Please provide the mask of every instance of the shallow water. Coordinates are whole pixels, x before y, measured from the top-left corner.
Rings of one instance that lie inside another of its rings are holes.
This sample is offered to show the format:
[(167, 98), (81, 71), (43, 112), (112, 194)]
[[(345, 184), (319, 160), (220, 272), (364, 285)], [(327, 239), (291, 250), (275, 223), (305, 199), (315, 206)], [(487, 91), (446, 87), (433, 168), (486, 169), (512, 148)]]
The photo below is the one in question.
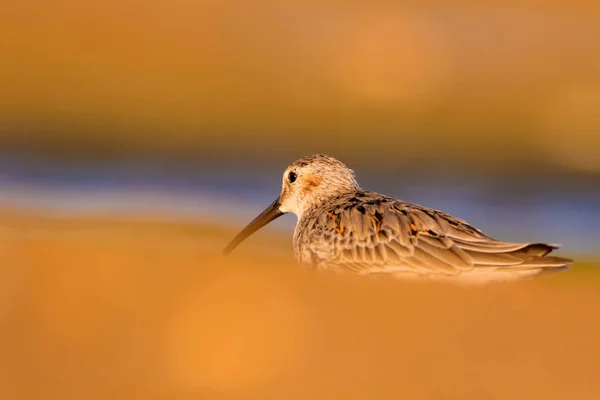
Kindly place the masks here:
[[(285, 166), (272, 165), (266, 162), (262, 165), (176, 166), (158, 162), (93, 162), (64, 163), (30, 158), (0, 157), (0, 205), (65, 214), (155, 214), (189, 220), (213, 221), (238, 229), (257, 214), (279, 194), (281, 171)], [(594, 177), (525, 173), (517, 176), (504, 174), (479, 175), (462, 171), (436, 171), (417, 175), (413, 172), (383, 170), (367, 166), (356, 173), (363, 187), (410, 201), (446, 211), (466, 220), (493, 236), (511, 241), (541, 241), (564, 244), (564, 253), (575, 256), (597, 256), (600, 234), (600, 185)], [(296, 219), (289, 215), (276, 221), (271, 229), (280, 228), (291, 230)]]

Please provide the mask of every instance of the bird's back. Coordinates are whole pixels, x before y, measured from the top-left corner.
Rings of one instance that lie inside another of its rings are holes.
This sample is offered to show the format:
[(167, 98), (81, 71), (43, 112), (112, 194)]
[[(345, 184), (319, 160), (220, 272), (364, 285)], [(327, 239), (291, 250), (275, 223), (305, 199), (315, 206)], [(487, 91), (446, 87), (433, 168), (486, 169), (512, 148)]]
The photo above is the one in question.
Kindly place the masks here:
[(568, 268), (572, 260), (547, 255), (558, 246), (541, 243), (512, 243), (495, 240), (467, 223), (446, 213), (395, 199), (373, 192), (359, 191), (338, 196), (317, 207), (308, 210), (299, 220), (294, 237), (294, 248), (296, 256), (302, 265), (323, 269), (354, 272), (360, 274), (390, 274), (400, 278), (457, 279), (477, 282), (514, 280), (550, 272), (557, 272)]

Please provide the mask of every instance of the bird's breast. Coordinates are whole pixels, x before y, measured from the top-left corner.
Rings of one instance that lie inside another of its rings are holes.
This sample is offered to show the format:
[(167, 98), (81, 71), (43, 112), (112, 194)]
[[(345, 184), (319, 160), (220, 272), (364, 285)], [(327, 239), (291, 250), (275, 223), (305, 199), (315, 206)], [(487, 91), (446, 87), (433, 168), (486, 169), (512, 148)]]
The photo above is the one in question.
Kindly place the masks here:
[(293, 239), (294, 254), (299, 264), (306, 267), (317, 267), (320, 265), (324, 265), (334, 257), (334, 247), (332, 242), (326, 237), (323, 226), (318, 223), (318, 215), (308, 215), (299, 219), (296, 226)]

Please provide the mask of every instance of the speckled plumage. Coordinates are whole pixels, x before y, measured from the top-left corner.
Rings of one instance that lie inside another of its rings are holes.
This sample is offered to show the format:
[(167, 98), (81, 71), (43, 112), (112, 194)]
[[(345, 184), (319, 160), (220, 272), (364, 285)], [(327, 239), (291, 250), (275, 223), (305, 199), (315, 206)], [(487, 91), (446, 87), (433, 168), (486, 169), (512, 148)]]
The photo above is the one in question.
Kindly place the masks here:
[(234, 239), (226, 251), (230, 251), (254, 231), (283, 213), (292, 212), (298, 216), (293, 242), (295, 256), (301, 265), (319, 269), (351, 272), (365, 275), (374, 274), (387, 274), (403, 278), (451, 279), (478, 282), (514, 280), (548, 272), (555, 272), (567, 269), (572, 260), (547, 255), (558, 246), (539, 243), (512, 243), (495, 240), (467, 223), (446, 213), (360, 189), (352, 171), (339, 161), (326, 155), (312, 155), (296, 161), (284, 172), (281, 196), (271, 205), (271, 219), (264, 223), (259, 222), (269, 208)]

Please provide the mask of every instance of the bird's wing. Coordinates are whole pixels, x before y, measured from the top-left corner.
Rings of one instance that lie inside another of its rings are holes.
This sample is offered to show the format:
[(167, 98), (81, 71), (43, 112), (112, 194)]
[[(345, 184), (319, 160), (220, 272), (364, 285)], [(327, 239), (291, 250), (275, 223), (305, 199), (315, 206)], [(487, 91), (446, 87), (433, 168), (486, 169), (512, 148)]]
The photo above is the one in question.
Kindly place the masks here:
[(361, 199), (353, 198), (351, 202), (341, 202), (319, 216), (316, 221), (322, 234), (317, 240), (322, 243), (324, 238), (332, 247), (328, 259), (321, 262), (359, 273), (413, 273), (419, 275), (457, 275), (477, 267), (512, 268), (538, 268), (565, 267), (571, 261), (563, 258), (546, 256), (555, 246), (539, 243), (511, 243), (494, 240), (469, 224), (446, 213), (374, 194)]

